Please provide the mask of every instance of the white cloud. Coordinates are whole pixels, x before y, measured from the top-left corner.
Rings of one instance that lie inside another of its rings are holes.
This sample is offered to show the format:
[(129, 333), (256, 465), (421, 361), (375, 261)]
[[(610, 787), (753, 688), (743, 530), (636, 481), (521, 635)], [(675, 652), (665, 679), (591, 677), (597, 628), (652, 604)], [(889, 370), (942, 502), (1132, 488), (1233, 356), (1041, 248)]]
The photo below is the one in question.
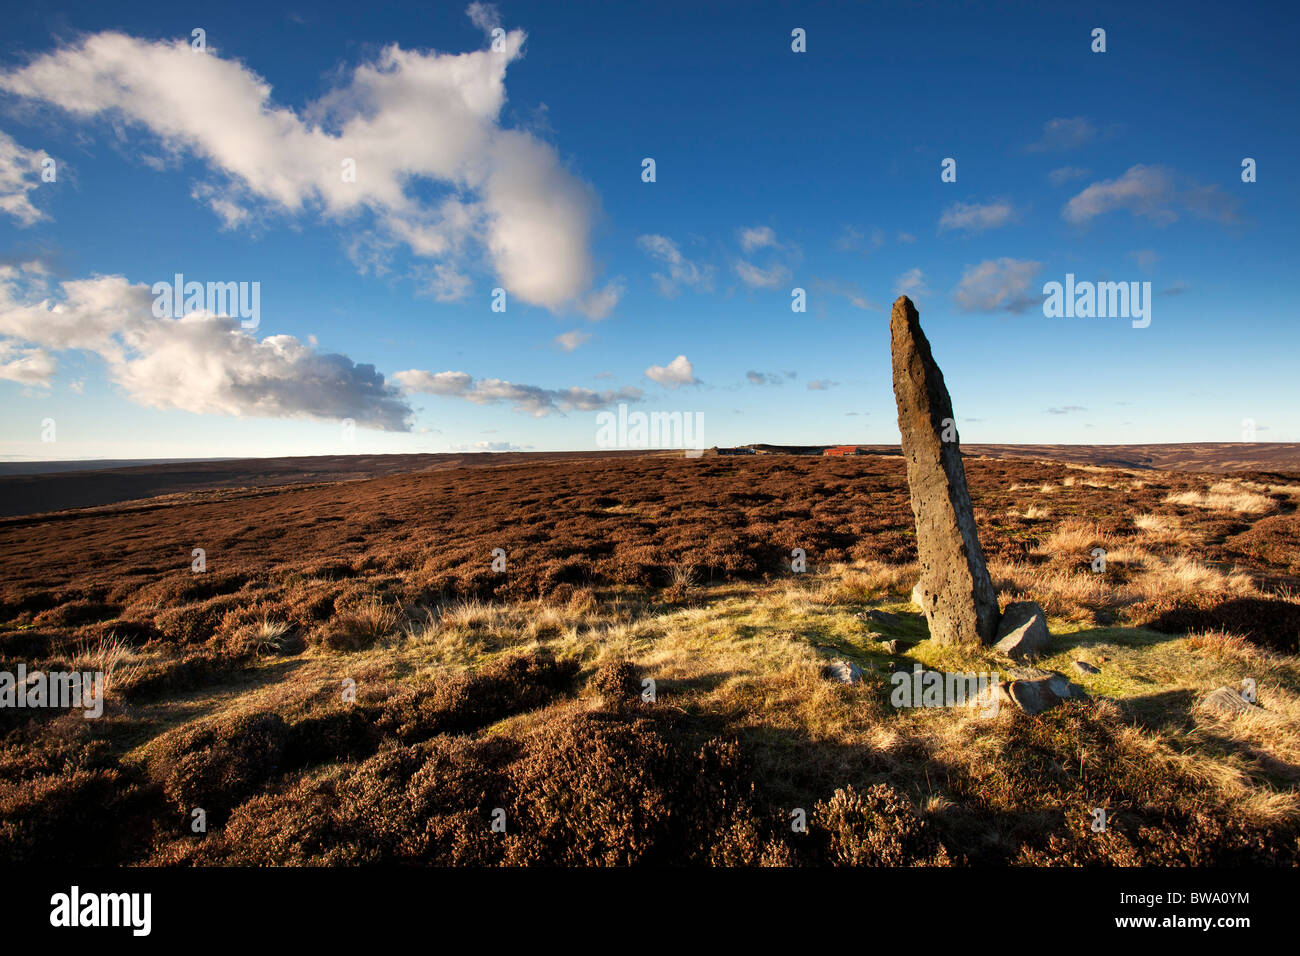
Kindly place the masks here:
[[(528, 134), (499, 126), (507, 66), (523, 56), (524, 31), (506, 32), (502, 53), (485, 49), (456, 55), (386, 46), (374, 61), (357, 65), (341, 86), (298, 111), (274, 103), (270, 85), (242, 63), (208, 52), (196, 55), (185, 40), (153, 42), (114, 32), (97, 33), (0, 76), (0, 90), (58, 106), (79, 117), (103, 116), (147, 129), (174, 155), (191, 154), (205, 162), (218, 176), (201, 193), (227, 226), (240, 223), (251, 204), (259, 202), (293, 216), (312, 210), (341, 222), (369, 209), (385, 235), (406, 245), (415, 256), (455, 265), (472, 257), (466, 246), (484, 247), (500, 284), (524, 301), (554, 309), (571, 306), (589, 289), (594, 274), (588, 245), (596, 202), (588, 186), (566, 171), (552, 146)], [(411, 188), (423, 180), (439, 184), (451, 194), (440, 200), (419, 199)], [(491, 8), (477, 3), (467, 12), (480, 28), (496, 22)], [(344, 181), (344, 163), (355, 163), (355, 182)]]
[(958, 230), (970, 233), (981, 232), (1007, 225), (1015, 219), (1015, 212), (1012, 206), (1004, 200), (985, 204), (957, 202), (944, 211), (938, 225), (939, 231)]
[(1062, 211), (1062, 217), (1070, 222), (1081, 223), (1100, 215), (1118, 209), (1124, 209), (1136, 216), (1141, 216), (1158, 223), (1168, 223), (1177, 220), (1177, 214), (1169, 207), (1174, 198), (1174, 187), (1168, 171), (1160, 167), (1139, 165), (1132, 166), (1120, 177), (1091, 184), (1067, 202)]
[(825, 280), (814, 278), (812, 282), (812, 288), (817, 291), (844, 297), (855, 308), (868, 311), (881, 311), (881, 307), (868, 299), (856, 283), (846, 283), (835, 280)]
[(1174, 172), (1166, 167), (1139, 165), (1130, 168), (1120, 177), (1091, 184), (1067, 203), (1062, 210), (1062, 218), (1073, 223), (1084, 223), (1100, 215), (1117, 210), (1124, 210), (1160, 225), (1166, 225), (1179, 219), (1179, 210), (1197, 217), (1225, 223), (1238, 222), (1237, 201), (1216, 186), (1179, 185)]
[(776, 264), (765, 270), (758, 267), (744, 260), (738, 260), (735, 267), (738, 275), (745, 284), (755, 288), (764, 288), (768, 289), (777, 288), (790, 279), (791, 273), (786, 267), (780, 264)]
[(1039, 300), (1026, 294), (1034, 277), (1042, 269), (1042, 262), (1025, 261), (1004, 257), (996, 260), (988, 260), (966, 268), (954, 295), (958, 304), (966, 311), (993, 311), (1004, 310), (1018, 313)]
[(480, 441), (468, 445), (464, 444), (451, 446), (450, 450), (454, 452), (513, 452), (524, 451), (533, 446), (523, 446), (507, 441)]
[(1129, 252), (1128, 256), (1134, 260), (1143, 271), (1150, 271), (1160, 259), (1162, 257), (1151, 249), (1141, 249)]
[(1081, 146), (1093, 139), (1097, 131), (1090, 121), (1083, 117), (1054, 118), (1044, 124), (1042, 137), (1036, 142), (1027, 147), (1028, 151), (1035, 152), (1068, 150)]
[(769, 372), (765, 373), (750, 369), (746, 374), (747, 381), (752, 385), (770, 385), (781, 386), (785, 381), (797, 378), (797, 373), (793, 371), (775, 372)]
[(422, 271), (416, 273), (423, 279), (424, 288), (436, 301), (443, 302), (460, 301), (468, 296), (472, 289), (473, 283), (469, 276), (462, 272), (449, 262), (440, 262), (433, 265), (431, 272), (426, 273)]
[(808, 380), (807, 387), (808, 390), (819, 391), (824, 391), (838, 386), (839, 382), (823, 379)]
[(692, 364), (685, 355), (679, 355), (666, 366), (658, 366), (652, 365), (645, 370), (645, 375), (653, 381), (661, 385), (671, 388), (676, 388), (681, 386), (697, 384)]
[(42, 162), (50, 157), (43, 151), (26, 149), (0, 130), (0, 211), (15, 218), (23, 226), (28, 226), (46, 217), (31, 201), (28, 194), (39, 187), (41, 180)]
[(637, 241), (640, 248), (647, 254), (668, 266), (667, 274), (654, 272), (653, 276), (662, 294), (670, 298), (676, 295), (682, 285), (706, 292), (712, 285), (712, 268), (698, 266), (685, 258), (676, 243), (665, 235), (641, 235)]
[(930, 291), (928, 287), (922, 270), (918, 267), (909, 270), (897, 278), (894, 288), (895, 295), (907, 295), (914, 298), (928, 295)]
[(563, 350), (571, 352), (575, 350), (591, 338), (591, 334), (581, 330), (575, 330), (561, 334), (555, 338), (555, 341)]
[(472, 23), (486, 34), (490, 34), (492, 30), (501, 26), (501, 19), (498, 9), (495, 4), (475, 1), (467, 7), (466, 13)]
[(625, 284), (620, 276), (610, 281), (603, 287), (592, 292), (579, 303), (578, 310), (589, 319), (596, 321), (605, 319), (614, 309), (625, 291)]
[(0, 379), (18, 382), (25, 385), (34, 385), (48, 387), (57, 369), (57, 363), (47, 350), (39, 348), (24, 348), (14, 343), (0, 340)]
[(467, 373), (455, 371), (433, 373), (423, 370), (412, 369), (395, 373), (393, 378), (407, 391), (462, 399), (478, 405), (488, 405), (510, 402), (516, 410), (542, 417), (556, 412), (572, 410), (587, 411), (599, 410), (618, 402), (638, 402), (643, 395), (639, 389), (629, 387), (617, 390), (594, 391), (582, 388), (550, 389), (498, 379), (475, 379)]
[(106, 362), (110, 378), (136, 403), (152, 407), (178, 409), (201, 414), (331, 420), (353, 419), (360, 426), (384, 430), (409, 431), (411, 408), (371, 365), (357, 364), (344, 355), (322, 353), (292, 336), (276, 335), (260, 340), (241, 331), (240, 320), (199, 311), (177, 319), (152, 315), (153, 296), (146, 284), (132, 285), (120, 275), (62, 282), (57, 295), (34, 298), (31, 290), (44, 291), (23, 269), (0, 266), (0, 345), (11, 355), (20, 342), (34, 349), (18, 360), (17, 373), (33, 375), (47, 368), (45, 350), (83, 350), (96, 353)]
[(779, 247), (774, 229), (766, 226), (744, 228), (740, 230), (740, 239), (741, 245), (745, 252), (749, 253), (762, 248), (775, 248)]
[(1086, 177), (1091, 171), (1083, 167), (1065, 166), (1053, 170), (1048, 174), (1048, 178), (1051, 183), (1055, 185), (1061, 185), (1071, 180)]
[(834, 241), (833, 248), (842, 252), (859, 252), (865, 254), (870, 254), (882, 248), (886, 242), (883, 230), (878, 227), (873, 227), (869, 235), (854, 226), (846, 225), (841, 232), (840, 236)]

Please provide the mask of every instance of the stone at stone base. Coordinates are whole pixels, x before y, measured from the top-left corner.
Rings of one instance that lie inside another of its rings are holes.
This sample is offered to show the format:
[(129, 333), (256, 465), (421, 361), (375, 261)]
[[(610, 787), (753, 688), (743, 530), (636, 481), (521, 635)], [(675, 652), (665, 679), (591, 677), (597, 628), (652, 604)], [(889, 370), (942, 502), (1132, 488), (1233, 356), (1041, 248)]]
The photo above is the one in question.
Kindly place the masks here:
[(1085, 661), (1074, 661), (1074, 668), (1082, 673), (1091, 674), (1096, 674), (1100, 673), (1100, 669)]
[(841, 683), (850, 684), (861, 682), (863, 678), (862, 670), (856, 663), (842, 659), (836, 659), (828, 663), (826, 668), (827, 676)]
[(919, 580), (912, 590), (910, 599), (912, 604), (924, 610), (926, 606), (925, 593), (921, 582)]
[(1221, 687), (1210, 693), (1198, 704), (1197, 709), (1202, 712), (1221, 717), (1232, 718), (1251, 711), (1263, 711), (1259, 705), (1247, 702), (1236, 689), (1229, 687)]
[(1005, 686), (1008, 697), (1027, 714), (1036, 715), (1051, 709), (1066, 700), (1090, 701), (1091, 699), (1082, 686), (1072, 682), (1062, 674), (1055, 671), (1030, 667), (1010, 669), (1007, 676), (1013, 679)]
[(1047, 711), (1061, 703), (1062, 698), (1052, 690), (1052, 678), (1040, 678), (1035, 680), (1014, 680), (1008, 687), (1008, 694), (1017, 706), (1027, 714), (1034, 716)]
[(950, 396), (910, 298), (901, 295), (893, 305), (890, 320), (892, 374), (902, 449), (906, 464), (909, 494), (917, 531), (916, 545), (921, 579), (925, 582), (923, 607), (932, 639), (939, 644), (979, 645), (993, 643), (998, 619), (998, 603), (978, 537), (961, 455)]
[(1051, 672), (1052, 676), (1049, 679), (1049, 686), (1054, 693), (1063, 699), (1088, 699), (1086, 692), (1081, 686), (1070, 681), (1065, 676), (1055, 672)]
[(998, 625), (996, 650), (1014, 659), (1040, 655), (1046, 652), (1050, 644), (1050, 635), (1046, 626), (1045, 616), (1040, 606), (1033, 602), (1013, 602), (1006, 608)]

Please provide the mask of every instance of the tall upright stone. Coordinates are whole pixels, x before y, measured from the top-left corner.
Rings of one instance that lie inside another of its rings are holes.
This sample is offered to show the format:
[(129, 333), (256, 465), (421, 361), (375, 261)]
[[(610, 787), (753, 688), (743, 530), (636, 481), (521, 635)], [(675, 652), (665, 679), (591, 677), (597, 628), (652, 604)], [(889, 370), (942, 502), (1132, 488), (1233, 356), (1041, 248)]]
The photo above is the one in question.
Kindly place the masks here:
[(998, 602), (979, 542), (959, 447), (950, 397), (919, 322), (919, 316), (909, 297), (900, 296), (893, 305), (890, 322), (893, 380), (901, 439), (917, 532), (917, 547), (921, 571), (918, 594), (932, 635), (939, 643), (993, 643), (999, 620)]

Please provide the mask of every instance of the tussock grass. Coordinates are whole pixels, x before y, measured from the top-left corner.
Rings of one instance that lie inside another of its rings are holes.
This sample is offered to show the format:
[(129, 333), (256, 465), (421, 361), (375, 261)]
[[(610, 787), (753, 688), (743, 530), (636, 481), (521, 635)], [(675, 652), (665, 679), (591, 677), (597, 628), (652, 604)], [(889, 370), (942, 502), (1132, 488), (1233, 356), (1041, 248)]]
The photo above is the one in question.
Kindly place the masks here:
[(127, 641), (115, 634), (111, 633), (96, 641), (82, 643), (75, 654), (72, 663), (72, 670), (83, 672), (99, 672), (103, 674), (104, 691), (106, 695), (117, 685), (130, 681), (139, 666), (139, 654)]
[(1247, 489), (1232, 481), (1224, 481), (1213, 484), (1206, 492), (1190, 491), (1171, 493), (1164, 498), (1166, 503), (1196, 507), (1220, 511), (1228, 511), (1243, 514), (1264, 514), (1277, 509), (1277, 502), (1268, 496)]

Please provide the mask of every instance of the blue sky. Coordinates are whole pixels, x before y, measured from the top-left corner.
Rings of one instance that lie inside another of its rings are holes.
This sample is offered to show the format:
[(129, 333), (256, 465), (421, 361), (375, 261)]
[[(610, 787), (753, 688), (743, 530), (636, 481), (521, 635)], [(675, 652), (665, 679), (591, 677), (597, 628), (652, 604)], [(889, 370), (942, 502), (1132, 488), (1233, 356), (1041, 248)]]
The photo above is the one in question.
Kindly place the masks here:
[[(950, 387), (964, 442), (1096, 442), (1238, 441), (1249, 418), (1260, 441), (1300, 440), (1295, 296), (1298, 206), (1294, 6), (1180, 5), (1175, 14), (1126, 5), (989, 4), (972, 11), (939, 4), (502, 4), (365, 3), (273, 11), (268, 4), (45, 4), (13, 11), (0, 48), (0, 455), (13, 458), (166, 457), (595, 447), (601, 409), (702, 412), (706, 442), (897, 442), (886, 331), (889, 305), (900, 291), (913, 295)], [(1046, 318), (1042, 285), (1070, 274), (1079, 280), (1151, 283), (1151, 325), (1135, 329), (1127, 318)], [(180, 272), (189, 280), (260, 284), (258, 328), (205, 312), (184, 320), (152, 315), (150, 287)], [(355, 182), (342, 182), (341, 157), (357, 160)], [(1257, 161), (1257, 182), (1242, 182), (1243, 158)], [(807, 312), (791, 311), (792, 289), (805, 289)], [(941, 182), (941, 162), (956, 159), (956, 182)], [(791, 50), (793, 29), (806, 30), (806, 53)], [(1106, 29), (1106, 52), (1091, 51), (1095, 27)], [(642, 181), (643, 158), (655, 159), (656, 182)], [(492, 311), (493, 289), (505, 288), (505, 312)], [(43, 160), (54, 160), (55, 182), (42, 182)], [(40, 441), (48, 418), (58, 440)]]

